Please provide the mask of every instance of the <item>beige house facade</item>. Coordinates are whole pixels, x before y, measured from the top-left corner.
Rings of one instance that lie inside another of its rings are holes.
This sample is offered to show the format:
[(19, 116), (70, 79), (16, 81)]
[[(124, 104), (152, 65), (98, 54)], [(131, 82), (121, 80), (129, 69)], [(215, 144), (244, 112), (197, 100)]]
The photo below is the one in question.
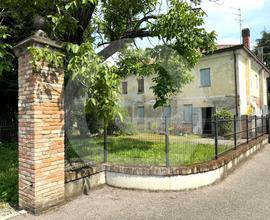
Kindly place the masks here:
[(137, 79), (136, 76), (129, 76), (122, 84), (123, 93), (122, 98), (122, 104), (128, 111), (129, 115), (134, 122), (145, 123), (150, 129), (155, 118), (158, 121), (166, 116), (184, 132), (190, 132), (198, 134), (211, 133), (211, 126), (206, 123), (213, 115), (217, 111), (222, 108), (229, 109), (235, 116), (250, 115), (264, 115), (268, 114), (267, 96), (267, 82), (270, 72), (260, 59), (249, 49), (249, 29), (243, 30), (243, 44), (239, 45), (221, 46), (213, 53), (204, 56), (191, 72), (194, 78), (192, 82), (184, 87), (182, 92), (171, 98), (170, 102), (167, 106), (157, 109), (152, 109), (155, 102), (155, 98), (151, 89), (152, 83), (151, 78)]

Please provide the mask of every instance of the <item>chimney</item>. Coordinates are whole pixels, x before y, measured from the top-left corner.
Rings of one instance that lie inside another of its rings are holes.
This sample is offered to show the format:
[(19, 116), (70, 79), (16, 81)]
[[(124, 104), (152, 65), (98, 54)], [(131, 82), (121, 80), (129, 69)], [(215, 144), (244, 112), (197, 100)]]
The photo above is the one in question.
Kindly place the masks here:
[(246, 28), (242, 30), (242, 35), (243, 45), (249, 49), (250, 49), (250, 30), (247, 28)]

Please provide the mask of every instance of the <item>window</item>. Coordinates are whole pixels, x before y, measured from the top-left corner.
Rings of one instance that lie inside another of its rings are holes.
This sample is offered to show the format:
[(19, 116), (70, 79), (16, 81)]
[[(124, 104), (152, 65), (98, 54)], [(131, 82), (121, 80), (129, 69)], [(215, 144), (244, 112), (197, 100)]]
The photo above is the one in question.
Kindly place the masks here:
[(138, 122), (142, 122), (140, 123), (144, 122), (144, 107), (143, 106), (139, 106), (137, 110), (137, 111)]
[(184, 105), (184, 122), (187, 123), (192, 123), (192, 105)]
[(138, 93), (143, 93), (144, 91), (144, 78), (140, 78), (142, 79), (138, 79)]
[(164, 117), (169, 118), (171, 117), (171, 107), (169, 106), (165, 106), (163, 109), (163, 117), (166, 118)]
[(206, 68), (204, 69), (200, 69), (200, 86), (205, 87), (211, 86), (210, 72), (210, 68)]
[(123, 81), (125, 82), (122, 82), (122, 94), (128, 94), (127, 90), (128, 86), (128, 82), (127, 81)]

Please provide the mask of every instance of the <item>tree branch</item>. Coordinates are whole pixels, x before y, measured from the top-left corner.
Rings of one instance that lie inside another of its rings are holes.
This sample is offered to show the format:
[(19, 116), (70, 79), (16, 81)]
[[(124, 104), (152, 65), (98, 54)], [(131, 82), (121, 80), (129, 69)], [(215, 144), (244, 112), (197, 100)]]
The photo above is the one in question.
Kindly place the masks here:
[(102, 45), (109, 44), (109, 46), (108, 46), (99, 52), (98, 55), (103, 57), (105, 60), (124, 47), (126, 43), (131, 43), (135, 37), (136, 38), (151, 37), (155, 35), (150, 31), (144, 31), (143, 29), (139, 29), (141, 30), (131, 31), (125, 32), (122, 37), (118, 40), (111, 42), (107, 42), (100, 44)]
[(157, 18), (162, 16), (163, 15), (156, 16), (158, 15), (149, 15), (147, 16), (146, 16), (141, 19), (136, 22), (138, 22), (136, 26), (139, 27), (142, 23), (151, 19), (159, 19)]
[(133, 42), (131, 38), (125, 38), (123, 39), (117, 40), (112, 42), (105, 48), (98, 53), (98, 55), (104, 58), (105, 60), (114, 54), (125, 46), (125, 44)]

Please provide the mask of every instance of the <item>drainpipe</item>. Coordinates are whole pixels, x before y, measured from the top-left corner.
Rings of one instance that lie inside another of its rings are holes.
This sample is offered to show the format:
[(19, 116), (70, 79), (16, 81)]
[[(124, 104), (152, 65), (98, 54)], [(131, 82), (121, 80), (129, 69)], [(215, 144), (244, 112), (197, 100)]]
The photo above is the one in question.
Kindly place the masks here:
[(262, 93), (261, 89), (263, 89), (262, 90), (264, 89), (264, 85), (263, 84), (262, 88), (260, 86), (261, 79), (263, 83), (264, 74), (263, 71), (264, 68), (262, 67), (259, 71), (259, 89), (260, 87), (259, 94), (260, 102), (262, 113), (263, 116), (264, 104), (264, 91)]
[(239, 102), (238, 97), (238, 93), (237, 78), (237, 60), (235, 51), (233, 51), (234, 59), (234, 69), (235, 85), (235, 114), (237, 118), (238, 116), (238, 104)]

